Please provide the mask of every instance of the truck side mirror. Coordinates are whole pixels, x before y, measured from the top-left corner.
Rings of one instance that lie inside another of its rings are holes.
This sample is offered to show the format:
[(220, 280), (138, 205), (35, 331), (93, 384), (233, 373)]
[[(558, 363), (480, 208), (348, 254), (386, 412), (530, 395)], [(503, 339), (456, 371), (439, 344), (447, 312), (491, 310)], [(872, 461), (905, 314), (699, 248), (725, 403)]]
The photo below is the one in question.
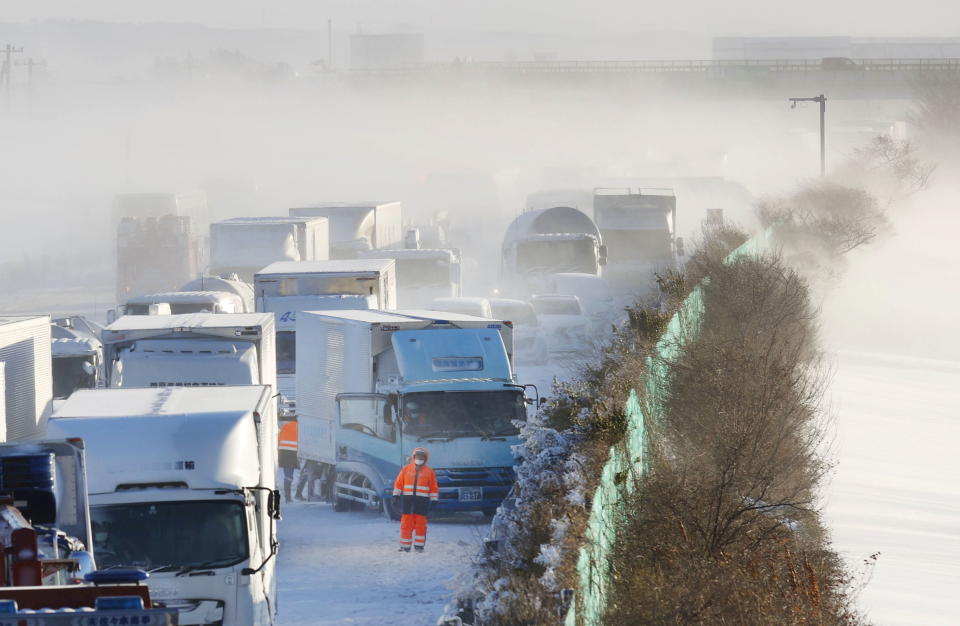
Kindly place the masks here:
[(272, 490), (268, 497), (268, 514), (272, 519), (279, 520), (281, 519), (281, 513), (280, 509), (281, 503), (280, 494), (279, 490)]
[(608, 247), (604, 244), (599, 245), (599, 265), (603, 266), (607, 265), (608, 251)]
[(682, 237), (678, 237), (676, 240), (676, 246), (677, 256), (681, 257), (685, 256), (684, 245), (684, 241)]
[(117, 309), (111, 309), (107, 311), (107, 325), (112, 324), (117, 318)]

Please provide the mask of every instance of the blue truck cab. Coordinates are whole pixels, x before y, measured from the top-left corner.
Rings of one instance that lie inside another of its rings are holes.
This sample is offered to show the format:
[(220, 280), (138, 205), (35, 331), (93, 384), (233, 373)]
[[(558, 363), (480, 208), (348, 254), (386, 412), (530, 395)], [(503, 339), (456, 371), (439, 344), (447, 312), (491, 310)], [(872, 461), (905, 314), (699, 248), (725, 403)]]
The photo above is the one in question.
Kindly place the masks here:
[[(426, 447), (441, 490), (436, 512), (481, 511), (491, 516), (514, 482), (512, 446), (518, 444), (518, 424), (527, 417), (524, 388), (516, 383), (511, 366), (512, 324), (504, 321), (430, 311), (326, 311), (304, 313), (297, 318), (297, 385), (300, 398), (300, 455), (322, 462), (331, 457), (336, 467), (335, 509), (379, 508), (392, 517), (399, 516), (390, 503), (394, 479), (416, 447)], [(331, 441), (333, 449), (323, 449)]]

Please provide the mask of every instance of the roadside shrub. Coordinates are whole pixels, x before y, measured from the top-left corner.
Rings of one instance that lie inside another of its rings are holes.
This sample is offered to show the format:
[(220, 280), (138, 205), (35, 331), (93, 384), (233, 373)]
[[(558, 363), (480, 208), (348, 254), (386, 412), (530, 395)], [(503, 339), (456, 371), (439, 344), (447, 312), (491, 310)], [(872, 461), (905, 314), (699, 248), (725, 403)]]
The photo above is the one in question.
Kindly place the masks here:
[(828, 467), (817, 454), (823, 442), (818, 410), (826, 377), (816, 347), (815, 317), (805, 281), (776, 256), (740, 258), (728, 264), (706, 258), (702, 266), (710, 280), (702, 283), (705, 317), (700, 334), (674, 362), (666, 363), (669, 383), (661, 422), (649, 424), (652, 442), (649, 475), (639, 478), (619, 520), (611, 565), (613, 573), (605, 624), (761, 623), (766, 624), (859, 623), (860, 619), (850, 607), (849, 581), (838, 556), (830, 550), (815, 505), (816, 488)]

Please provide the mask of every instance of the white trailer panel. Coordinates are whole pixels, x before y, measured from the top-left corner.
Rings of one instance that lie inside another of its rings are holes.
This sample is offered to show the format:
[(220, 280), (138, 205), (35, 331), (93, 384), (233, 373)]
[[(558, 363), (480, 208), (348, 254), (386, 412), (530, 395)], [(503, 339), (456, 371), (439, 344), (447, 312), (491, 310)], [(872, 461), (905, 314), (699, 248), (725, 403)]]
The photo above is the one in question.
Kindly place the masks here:
[(271, 488), (275, 482), (274, 445), (276, 432), (270, 388), (265, 386), (233, 386), (213, 388), (122, 389), (79, 390), (63, 403), (48, 421), (47, 436), (55, 438), (81, 437), (85, 440), (88, 457), (88, 491), (92, 494), (115, 492), (118, 486), (141, 483), (184, 482), (192, 489), (253, 487), (258, 485)]
[(0, 317), (0, 362), (5, 363), (4, 372), (5, 401), (2, 440), (14, 440), (28, 438), (36, 434), (40, 421), (49, 415), (52, 404), (52, 367), (50, 318), (46, 316), (30, 317)]
[[(154, 316), (125, 316), (118, 319), (103, 331), (106, 386), (113, 386), (112, 367), (120, 351), (127, 348), (136, 341), (149, 340), (168, 340), (173, 350), (173, 342), (182, 342), (183, 350), (190, 350), (192, 346), (202, 348), (212, 339), (228, 340), (235, 343), (248, 342), (256, 346), (259, 374), (259, 384), (269, 385), (276, 391), (276, 356), (274, 315), (265, 313), (229, 314), (197, 313), (193, 314)], [(235, 381), (239, 384), (248, 381)]]

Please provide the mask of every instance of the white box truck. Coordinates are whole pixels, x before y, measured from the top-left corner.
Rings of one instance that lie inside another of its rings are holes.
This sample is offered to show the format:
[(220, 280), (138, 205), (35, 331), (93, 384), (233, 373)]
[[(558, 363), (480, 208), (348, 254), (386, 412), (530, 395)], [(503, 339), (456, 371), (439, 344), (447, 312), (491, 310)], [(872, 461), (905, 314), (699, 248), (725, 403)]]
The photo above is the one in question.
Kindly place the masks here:
[(395, 309), (397, 295), (395, 264), (392, 260), (357, 260), (282, 262), (274, 263), (257, 272), (254, 278), (257, 311), (273, 313), (276, 317), (277, 374), (279, 390), (290, 414), (295, 411), (296, 318), (299, 312), (311, 310), (378, 309)]
[(236, 274), (244, 281), (251, 282), (256, 271), (274, 262), (320, 260), (329, 258), (330, 247), (328, 221), (325, 217), (238, 217), (210, 224), (210, 245), (211, 251), (210, 274)]
[(232, 314), (197, 313), (181, 315), (123, 316), (103, 330), (105, 387), (187, 387), (262, 384), (277, 389), (274, 321), (273, 315), (262, 313)]
[(511, 362), (512, 330), (508, 322), (432, 311), (330, 311), (302, 313), (297, 320), (297, 373), (300, 457), (336, 466), (335, 510), (353, 507), (381, 508), (392, 517), (399, 515), (391, 506), (392, 481), (415, 447), (428, 447), (440, 487), (439, 510), (480, 510), (491, 516), (514, 482), (512, 446), (519, 443), (517, 421), (527, 418), (524, 387), (515, 383)]
[(325, 202), (289, 209), (290, 216), (311, 217), (324, 217), (329, 218), (331, 258), (338, 259), (354, 258), (358, 252), (373, 249), (403, 248), (404, 232), (402, 222), (402, 210), (400, 202), (359, 202)]
[(148, 584), (154, 605), (179, 609), (179, 624), (272, 625), (276, 610), (276, 521), (279, 517), (279, 496), (275, 489), (277, 424), (271, 387), (260, 385), (207, 388), (121, 389), (80, 390), (72, 395), (47, 422), (46, 437), (82, 440), (86, 449), (87, 477), (94, 552), (100, 568), (134, 567), (150, 571)]
[(36, 433), (40, 421), (48, 415), (52, 407), (53, 389), (52, 380), (51, 321), (48, 316), (26, 316), (22, 317), (0, 317), (0, 363), (4, 363), (4, 384), (0, 386), (5, 387), (5, 419), (0, 425), (0, 441), (14, 440), (28, 438)]
[(461, 296), (462, 286), (461, 257), (458, 250), (450, 249), (418, 249), (409, 249), (370, 250), (360, 254), (360, 258), (379, 259), (394, 259), (396, 263), (398, 306), (402, 308), (427, 307), (436, 298)]

